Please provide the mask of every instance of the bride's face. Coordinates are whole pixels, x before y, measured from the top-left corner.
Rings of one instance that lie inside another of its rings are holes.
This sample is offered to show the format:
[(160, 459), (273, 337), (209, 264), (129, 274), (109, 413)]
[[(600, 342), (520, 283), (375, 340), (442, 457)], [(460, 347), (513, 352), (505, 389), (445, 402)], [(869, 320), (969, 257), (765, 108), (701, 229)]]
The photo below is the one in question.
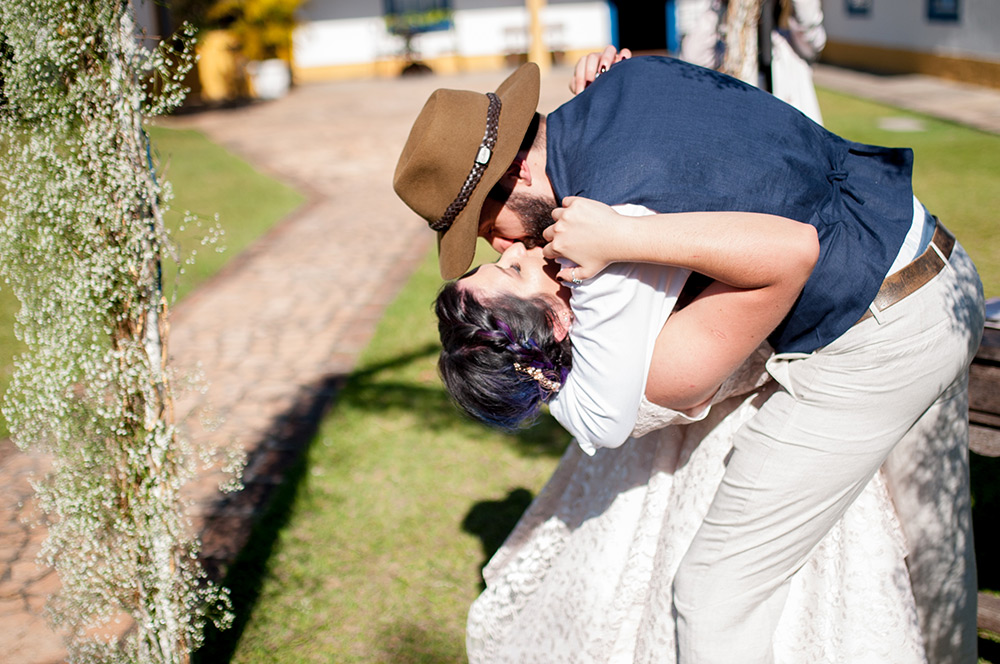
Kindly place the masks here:
[(510, 295), (525, 299), (541, 298), (566, 302), (569, 292), (555, 277), (560, 268), (555, 262), (546, 260), (540, 247), (527, 249), (519, 242), (508, 247), (495, 263), (483, 265), (461, 280), (462, 288), (468, 288), (487, 298), (499, 295)]

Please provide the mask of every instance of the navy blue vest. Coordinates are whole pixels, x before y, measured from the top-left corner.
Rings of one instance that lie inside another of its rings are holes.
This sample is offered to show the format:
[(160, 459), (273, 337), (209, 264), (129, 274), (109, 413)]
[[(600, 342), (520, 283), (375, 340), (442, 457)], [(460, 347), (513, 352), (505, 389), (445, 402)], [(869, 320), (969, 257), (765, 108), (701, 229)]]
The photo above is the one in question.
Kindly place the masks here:
[(877, 292), (912, 222), (912, 153), (909, 149), (872, 146), (847, 141), (823, 129), (792, 107), (762, 91), (722, 74), (670, 58), (642, 57), (618, 63), (583, 92), (547, 116), (547, 172), (558, 200), (570, 195), (584, 196), (610, 204), (635, 203), (659, 212), (730, 210), (772, 213), (816, 226), (820, 243), (820, 258), (796, 305), (769, 340), (777, 352), (810, 352), (835, 340), (859, 319)]

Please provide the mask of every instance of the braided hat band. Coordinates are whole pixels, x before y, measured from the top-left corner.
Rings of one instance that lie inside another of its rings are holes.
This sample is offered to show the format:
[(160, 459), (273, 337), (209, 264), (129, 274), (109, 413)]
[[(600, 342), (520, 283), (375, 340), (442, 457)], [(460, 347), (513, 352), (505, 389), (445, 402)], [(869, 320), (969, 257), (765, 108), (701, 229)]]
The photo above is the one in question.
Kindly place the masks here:
[(489, 99), (485, 132), (473, 165), (458, 195), (449, 205), (440, 219), (435, 222), (429, 222), (430, 228), (435, 231), (445, 231), (449, 229), (457, 216), (466, 206), (470, 196), (479, 183), (492, 155), (498, 135), (499, 118), (502, 105), (498, 96), (491, 91), (485, 94)]

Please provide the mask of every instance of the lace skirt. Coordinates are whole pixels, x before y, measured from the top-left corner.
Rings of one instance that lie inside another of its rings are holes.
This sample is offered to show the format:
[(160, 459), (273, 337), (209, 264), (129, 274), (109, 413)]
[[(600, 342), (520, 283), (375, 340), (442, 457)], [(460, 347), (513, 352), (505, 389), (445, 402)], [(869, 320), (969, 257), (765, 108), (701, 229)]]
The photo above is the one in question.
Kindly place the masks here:
[[(572, 443), (553, 476), (483, 572), (487, 588), (469, 610), (467, 645), (470, 664), (675, 662), (675, 629), (671, 599), (672, 579), (713, 498), (735, 431), (755, 413), (766, 392), (729, 398), (715, 405), (706, 420), (686, 426), (667, 427), (588, 458)], [(905, 543), (882, 477), (879, 473), (796, 574), (774, 640), (775, 661), (781, 664), (836, 662), (894, 664), (926, 663), (904, 556)]]

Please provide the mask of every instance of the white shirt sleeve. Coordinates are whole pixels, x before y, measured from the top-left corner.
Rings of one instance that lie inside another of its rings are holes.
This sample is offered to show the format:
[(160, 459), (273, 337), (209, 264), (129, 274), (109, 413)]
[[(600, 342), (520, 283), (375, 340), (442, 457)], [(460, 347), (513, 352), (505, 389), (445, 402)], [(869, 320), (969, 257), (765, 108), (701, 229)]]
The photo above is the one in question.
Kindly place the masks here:
[(681, 35), (680, 58), (694, 64), (711, 69), (716, 69), (721, 66), (724, 53), (720, 26), (726, 9), (719, 0), (688, 0), (677, 5), (678, 28)]
[[(618, 447), (630, 437), (642, 402), (655, 341), (691, 271), (684, 269), (645, 263), (616, 263), (572, 289), (571, 305), (575, 318), (570, 334), (573, 347), (573, 367), (559, 392), (550, 403), (550, 412), (575, 438), (585, 452), (592, 455), (597, 447)], [(624, 214), (652, 214), (642, 206), (619, 206), (614, 209)]]
[(825, 47), (827, 38), (823, 22), (824, 18), (820, 0), (792, 0), (792, 11), (789, 17), (789, 40), (797, 53), (806, 61), (812, 63), (817, 59)]

